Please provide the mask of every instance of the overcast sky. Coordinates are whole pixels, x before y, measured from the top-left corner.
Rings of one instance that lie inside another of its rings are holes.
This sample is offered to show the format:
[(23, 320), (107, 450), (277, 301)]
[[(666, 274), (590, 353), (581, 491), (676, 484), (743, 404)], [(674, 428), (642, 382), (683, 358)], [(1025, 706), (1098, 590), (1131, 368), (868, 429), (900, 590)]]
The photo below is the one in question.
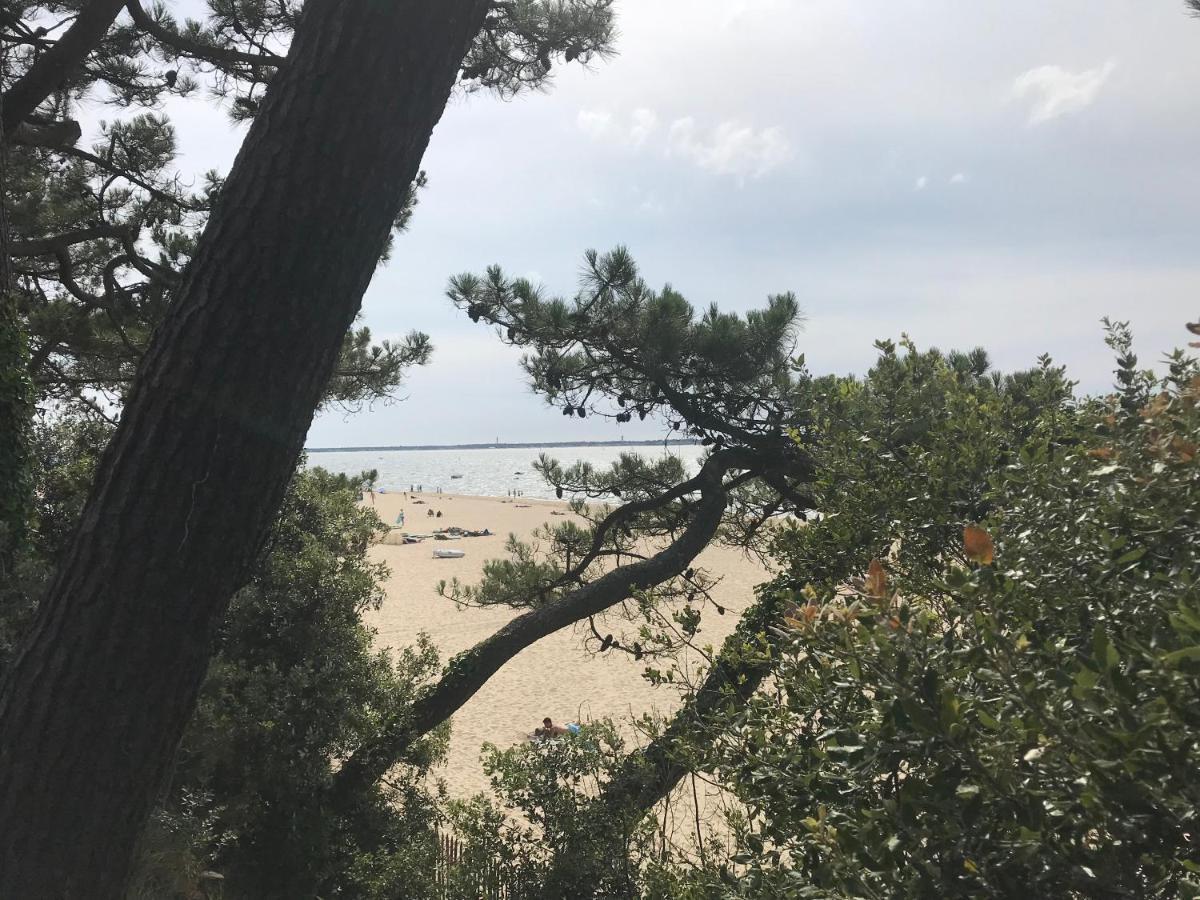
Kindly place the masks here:
[[(562, 417), (527, 390), (512, 351), (444, 299), (447, 276), (496, 264), (571, 294), (584, 250), (628, 245), (651, 284), (671, 283), (695, 304), (743, 310), (760, 305), (769, 293), (794, 290), (808, 318), (798, 346), (816, 372), (861, 373), (873, 361), (873, 339), (909, 333), (922, 347), (987, 348), (1003, 370), (1029, 366), (1044, 351), (1066, 365), (1087, 391), (1106, 388), (1111, 367), (1098, 320), (1105, 315), (1132, 321), (1145, 362), (1186, 341), (1183, 323), (1200, 315), (1200, 24), (1185, 14), (1181, 0), (675, 0), (619, 0), (619, 56), (590, 70), (561, 71), (550, 92), (504, 102), (483, 95), (453, 102), (436, 131), (424, 164), (430, 180), (408, 233), (367, 292), (363, 319), (378, 339), (423, 329), (437, 345), (433, 363), (409, 378), (402, 402), (356, 413), (326, 412), (312, 425), (308, 446), (616, 438), (618, 426)], [(196, 99), (170, 111), (178, 126), (185, 169), (226, 168), (241, 136), (210, 103)], [(657, 431), (635, 422), (624, 427), (625, 437), (657, 437)]]

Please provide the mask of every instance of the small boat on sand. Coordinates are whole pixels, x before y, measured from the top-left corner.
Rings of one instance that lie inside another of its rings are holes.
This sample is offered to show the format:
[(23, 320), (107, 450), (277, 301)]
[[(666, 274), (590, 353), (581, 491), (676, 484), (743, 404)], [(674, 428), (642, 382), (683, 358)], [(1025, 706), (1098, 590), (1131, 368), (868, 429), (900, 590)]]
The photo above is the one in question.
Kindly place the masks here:
[(459, 550), (438, 548), (433, 550), (433, 554), (434, 558), (453, 559), (465, 557), (465, 551)]

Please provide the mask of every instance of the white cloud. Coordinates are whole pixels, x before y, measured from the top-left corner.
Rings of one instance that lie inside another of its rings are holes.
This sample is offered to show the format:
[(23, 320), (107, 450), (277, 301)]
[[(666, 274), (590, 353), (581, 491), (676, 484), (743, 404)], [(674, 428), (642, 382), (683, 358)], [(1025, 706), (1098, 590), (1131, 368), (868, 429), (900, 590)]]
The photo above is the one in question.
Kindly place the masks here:
[(737, 23), (741, 19), (750, 15), (761, 13), (775, 13), (787, 10), (787, 0), (727, 0), (723, 5), (724, 13), (723, 28)]
[(717, 174), (734, 175), (744, 181), (747, 177), (759, 178), (791, 159), (793, 151), (789, 140), (779, 127), (769, 127), (758, 130), (731, 120), (721, 123), (707, 136), (699, 135), (694, 118), (686, 117), (674, 121), (671, 126), (668, 141), (668, 155), (677, 155), (690, 160), (699, 167)]
[(957, 172), (948, 179), (949, 184), (954, 185), (960, 185), (965, 184), (968, 180), (968, 174), (961, 172)]
[(628, 134), (629, 141), (636, 147), (641, 147), (657, 128), (658, 118), (654, 111), (646, 108), (638, 108), (633, 111), (632, 116), (633, 123)]
[(577, 116), (577, 127), (585, 134), (594, 139), (604, 138), (613, 130), (612, 114), (606, 112), (591, 110), (580, 110)]
[[(761, 177), (793, 157), (792, 145), (780, 127), (753, 128), (731, 120), (720, 123), (707, 134), (701, 134), (692, 116), (673, 120), (665, 139), (664, 154), (688, 159), (700, 168), (719, 174), (733, 175), (742, 180)], [(627, 115), (611, 113), (603, 110), (580, 110), (576, 117), (577, 128), (589, 138), (638, 150), (651, 143), (659, 131), (659, 117), (654, 110), (639, 106)], [(661, 138), (655, 144), (662, 147)]]
[(1075, 73), (1056, 65), (1046, 65), (1029, 70), (1015, 79), (1012, 88), (1012, 96), (1018, 99), (1032, 96), (1034, 100), (1028, 121), (1030, 125), (1035, 125), (1084, 110), (1095, 102), (1101, 89), (1116, 67), (1115, 60), (1109, 60), (1103, 66)]
[(914, 191), (921, 191), (927, 188), (929, 181), (927, 176), (922, 175), (915, 180)]
[(599, 110), (581, 110), (577, 113), (576, 124), (579, 130), (593, 140), (609, 140), (636, 148), (641, 147), (658, 128), (658, 116), (653, 110), (639, 106), (630, 114), (628, 122), (624, 122), (610, 112)]

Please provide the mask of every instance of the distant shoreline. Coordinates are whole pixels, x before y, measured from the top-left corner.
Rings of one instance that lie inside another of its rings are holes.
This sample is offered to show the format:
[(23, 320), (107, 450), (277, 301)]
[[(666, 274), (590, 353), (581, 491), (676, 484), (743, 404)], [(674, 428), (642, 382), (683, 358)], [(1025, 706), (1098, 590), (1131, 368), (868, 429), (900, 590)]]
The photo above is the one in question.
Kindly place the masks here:
[(654, 440), (571, 441), (556, 441), (513, 443), (485, 443), (441, 445), (411, 445), (305, 448), (308, 453), (354, 452), (455, 450), (505, 449), (634, 446), (683, 446), (698, 445), (700, 441), (684, 439)]

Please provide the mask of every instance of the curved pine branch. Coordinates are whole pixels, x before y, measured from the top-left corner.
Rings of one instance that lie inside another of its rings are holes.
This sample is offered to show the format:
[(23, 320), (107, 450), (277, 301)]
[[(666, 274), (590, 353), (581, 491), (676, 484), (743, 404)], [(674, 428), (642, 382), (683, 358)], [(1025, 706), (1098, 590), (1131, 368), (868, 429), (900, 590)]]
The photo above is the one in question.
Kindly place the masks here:
[(52, 254), (63, 251), (76, 244), (99, 239), (127, 239), (130, 231), (127, 227), (106, 223), (101, 223), (91, 227), (65, 232), (54, 236), (9, 242), (9, 253), (15, 257), (29, 257)]
[(697, 479), (702, 496), (691, 521), (678, 538), (654, 556), (619, 568), (543, 607), (521, 615), (471, 649), (453, 659), (443, 677), (387, 728), (379, 740), (360, 749), (345, 762), (334, 778), (334, 804), (349, 804), (354, 796), (384, 776), (414, 741), (442, 723), (463, 706), (499, 669), (522, 650), (558, 630), (606, 610), (630, 596), (632, 592), (659, 584), (684, 572), (697, 555), (709, 544), (719, 529), (729, 499), (722, 477), (739, 462), (746, 463), (743, 454), (727, 451), (711, 455)]

